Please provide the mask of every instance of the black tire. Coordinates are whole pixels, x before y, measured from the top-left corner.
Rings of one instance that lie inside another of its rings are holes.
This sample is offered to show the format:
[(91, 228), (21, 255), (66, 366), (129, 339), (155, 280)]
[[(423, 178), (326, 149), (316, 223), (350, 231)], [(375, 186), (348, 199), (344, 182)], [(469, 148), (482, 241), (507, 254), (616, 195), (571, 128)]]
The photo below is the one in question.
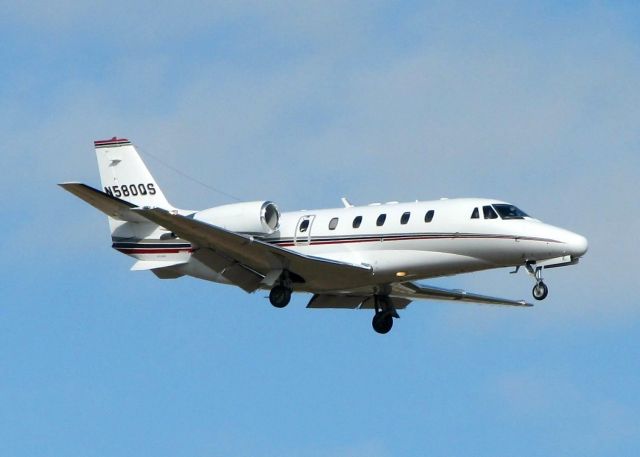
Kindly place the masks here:
[(548, 293), (548, 288), (544, 282), (539, 282), (533, 287), (532, 292), (533, 297), (537, 300), (543, 300), (547, 297)]
[(376, 312), (373, 318), (372, 322), (372, 326), (375, 331), (380, 334), (385, 334), (389, 332), (392, 328), (393, 324), (393, 318), (391, 314), (387, 312)]
[(271, 304), (275, 307), (279, 308), (283, 308), (289, 304), (291, 297), (291, 290), (283, 286), (277, 285), (272, 288), (269, 295), (269, 299)]

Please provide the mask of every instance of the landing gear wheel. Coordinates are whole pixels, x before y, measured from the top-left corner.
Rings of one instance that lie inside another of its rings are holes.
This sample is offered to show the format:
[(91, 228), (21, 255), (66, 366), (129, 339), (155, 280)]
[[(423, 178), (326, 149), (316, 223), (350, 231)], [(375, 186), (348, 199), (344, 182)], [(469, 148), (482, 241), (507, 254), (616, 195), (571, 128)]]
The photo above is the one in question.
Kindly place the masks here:
[(376, 312), (373, 318), (372, 323), (373, 328), (376, 332), (380, 334), (384, 334), (388, 333), (391, 329), (393, 325), (393, 319), (392, 315), (388, 312)]
[(548, 288), (544, 282), (540, 281), (533, 287), (532, 292), (533, 297), (537, 300), (543, 300), (547, 297), (548, 293)]
[(275, 307), (280, 308), (287, 306), (290, 301), (292, 292), (289, 288), (279, 285), (275, 285), (271, 290), (269, 296), (270, 303)]

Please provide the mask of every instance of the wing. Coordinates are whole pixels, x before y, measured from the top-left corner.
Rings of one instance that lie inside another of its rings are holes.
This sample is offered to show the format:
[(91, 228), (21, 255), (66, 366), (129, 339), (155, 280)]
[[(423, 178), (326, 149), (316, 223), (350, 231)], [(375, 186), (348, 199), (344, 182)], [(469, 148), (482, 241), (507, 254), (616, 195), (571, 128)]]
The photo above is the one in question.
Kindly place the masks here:
[[(207, 249), (197, 258), (218, 272), (222, 264), (225, 269), (231, 268), (247, 279), (252, 273), (270, 277), (285, 269), (299, 276), (306, 284), (320, 281), (354, 283), (369, 281), (372, 274), (371, 267), (300, 254), (300, 253), (273, 245), (250, 236), (226, 230), (189, 217), (173, 214), (161, 208), (144, 208), (133, 210), (136, 214), (160, 225), (200, 248)], [(257, 287), (254, 281), (252, 286), (242, 287), (246, 290)]]
[[(420, 285), (415, 283), (405, 282), (392, 284), (389, 299), (395, 309), (405, 309), (412, 301), (420, 299), (441, 300), (451, 300), (483, 304), (530, 307), (534, 305), (521, 300), (518, 301), (482, 295), (459, 290), (453, 290), (429, 286)], [(374, 309), (374, 299), (371, 294), (363, 293), (359, 294), (347, 293), (343, 294), (337, 293), (315, 294), (308, 304), (307, 308), (329, 308)]]
[(307, 308), (322, 308), (345, 309), (353, 309), (358, 308), (363, 301), (368, 297), (364, 296), (357, 296), (333, 294), (315, 294), (311, 299), (307, 305)]
[(119, 220), (134, 222), (148, 222), (145, 218), (131, 211), (132, 208), (136, 208), (136, 205), (112, 196), (85, 184), (79, 183), (62, 183), (58, 185), (88, 203), (105, 214)]
[[(375, 305), (375, 298), (371, 295), (344, 294), (334, 293), (329, 293), (325, 294), (315, 294), (307, 304), (307, 308), (322, 308), (345, 309), (374, 309)], [(399, 297), (390, 296), (388, 299), (394, 309), (404, 309), (412, 300)]]
[(513, 300), (488, 296), (467, 292), (463, 290), (455, 290), (423, 285), (411, 282), (406, 282), (402, 283), (392, 284), (390, 296), (400, 298), (411, 300), (421, 299), (444, 300), (450, 300), (474, 303), (483, 304), (517, 306), (529, 307), (534, 305), (523, 300)]

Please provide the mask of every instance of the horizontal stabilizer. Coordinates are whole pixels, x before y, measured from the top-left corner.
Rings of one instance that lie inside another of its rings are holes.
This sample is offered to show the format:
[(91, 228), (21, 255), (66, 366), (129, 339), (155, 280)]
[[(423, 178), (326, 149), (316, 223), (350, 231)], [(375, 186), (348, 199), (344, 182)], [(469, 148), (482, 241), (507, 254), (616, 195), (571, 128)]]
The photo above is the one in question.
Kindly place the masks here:
[(83, 200), (95, 208), (114, 219), (131, 222), (148, 222), (148, 220), (135, 212), (131, 211), (132, 208), (136, 208), (136, 205), (107, 194), (101, 191), (81, 183), (62, 183), (58, 185)]

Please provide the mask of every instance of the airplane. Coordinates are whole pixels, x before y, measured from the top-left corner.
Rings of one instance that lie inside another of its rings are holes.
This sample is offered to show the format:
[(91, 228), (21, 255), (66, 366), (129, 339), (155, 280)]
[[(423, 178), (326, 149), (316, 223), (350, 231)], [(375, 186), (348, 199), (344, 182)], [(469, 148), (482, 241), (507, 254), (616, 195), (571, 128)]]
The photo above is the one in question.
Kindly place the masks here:
[(94, 142), (102, 190), (77, 182), (64, 182), (60, 186), (107, 215), (114, 249), (135, 259), (131, 271), (152, 271), (161, 280), (188, 276), (239, 287), (248, 293), (268, 289), (270, 304), (279, 309), (289, 304), (293, 292), (312, 293), (308, 308), (370, 309), (374, 311), (372, 325), (376, 333), (387, 334), (400, 310), (417, 299), (446, 300), (498, 305), (529, 307), (531, 303), (421, 284), (419, 280), (506, 267), (525, 268), (534, 280), (533, 298), (543, 301), (549, 290), (542, 277), (542, 269), (574, 265), (588, 250), (588, 240), (579, 234), (541, 222), (510, 203), (487, 198), (462, 198), (355, 206), (343, 197), (341, 208), (281, 212), (272, 201), (256, 201), (227, 204), (197, 211), (176, 208), (170, 204), (130, 140), (115, 137)]

